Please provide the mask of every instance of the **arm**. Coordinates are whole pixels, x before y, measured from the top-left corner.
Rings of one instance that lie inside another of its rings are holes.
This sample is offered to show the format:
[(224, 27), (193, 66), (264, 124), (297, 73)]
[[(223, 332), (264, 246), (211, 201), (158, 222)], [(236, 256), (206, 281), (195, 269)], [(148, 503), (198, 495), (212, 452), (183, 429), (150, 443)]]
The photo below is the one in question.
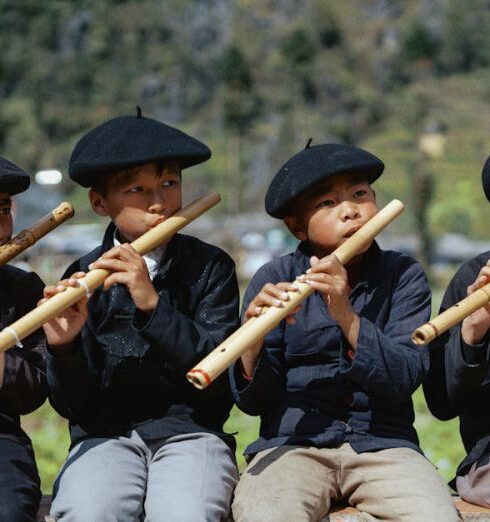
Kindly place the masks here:
[[(480, 387), (482, 381), (487, 374), (489, 365), (488, 317), (488, 311), (484, 308), (479, 310), (464, 320), (462, 324), (457, 325), (433, 341), (430, 346), (430, 368), (427, 378), (424, 382), (424, 393), (430, 410), (436, 417), (445, 420), (458, 416), (463, 410), (466, 403), (474, 392)], [(481, 258), (476, 258), (462, 266), (449, 284), (441, 304), (440, 313), (463, 299), (472, 289), (479, 280), (479, 273), (482, 262)]]
[(416, 262), (408, 262), (402, 269), (391, 295), (387, 296), (389, 309), (386, 322), (382, 325), (376, 325), (365, 317), (360, 316), (359, 331), (355, 356), (351, 359), (347, 354), (350, 347), (346, 342), (341, 357), (341, 373), (370, 392), (392, 402), (402, 402), (407, 400), (420, 384), (427, 371), (429, 359), (428, 351), (414, 345), (411, 341), (410, 335), (414, 328), (428, 320), (430, 313), (430, 291), (424, 272)]
[(201, 277), (205, 280), (199, 294), (196, 298), (196, 305), (191, 317), (181, 312), (170, 303), (164, 292), (158, 295), (156, 306), (151, 314), (146, 313), (140, 309), (136, 309), (133, 318), (133, 326), (141, 337), (150, 345), (150, 352), (159, 353), (163, 359), (183, 374), (209, 353), (238, 326), (238, 285), (233, 261), (223, 252), (219, 252), (207, 265)]
[[(253, 347), (246, 353), (231, 367), (229, 372), (232, 389), (237, 406), (246, 413), (252, 415), (258, 415), (266, 413), (285, 391), (284, 333), (284, 321), (282, 323), (266, 336), (264, 340)], [(268, 267), (266, 266), (259, 270), (252, 280), (245, 294), (243, 305), (243, 313), (244, 319), (254, 315), (252, 312), (256, 306), (270, 305), (276, 303), (257, 300), (263, 290), (273, 282), (277, 281), (277, 276), (269, 272)], [(279, 292), (274, 295), (270, 294), (270, 299), (281, 299), (280, 294), (282, 290), (278, 288)]]
[[(2, 409), (15, 415), (27, 414), (43, 404), (47, 396), (45, 352), (45, 340), (42, 330), (38, 330), (23, 340), (23, 348), (14, 347), (2, 355), (4, 369), (2, 375), (2, 381), (0, 389), (0, 400), (2, 404)], [(16, 291), (22, 293), (15, 311), (17, 320), (35, 307), (42, 294), (43, 283), (36, 274), (30, 273), (28, 279), (23, 279), (23, 285), (18, 287)]]
[[(49, 400), (58, 413), (73, 423), (82, 423), (84, 418), (96, 405), (96, 398), (98, 386), (98, 375), (93, 364), (95, 358), (96, 348), (90, 320), (88, 316), (87, 300), (83, 300), (44, 325), (48, 342), (47, 363), (47, 377), (49, 388)], [(46, 287), (44, 293), (47, 298), (55, 293), (62, 291), (65, 286), (77, 286), (77, 278), (82, 276), (84, 272), (79, 272), (80, 264), (76, 262), (68, 268), (64, 275), (65, 279), (55, 287)], [(96, 317), (103, 313), (95, 309), (97, 302), (93, 299), (90, 303), (91, 313)]]

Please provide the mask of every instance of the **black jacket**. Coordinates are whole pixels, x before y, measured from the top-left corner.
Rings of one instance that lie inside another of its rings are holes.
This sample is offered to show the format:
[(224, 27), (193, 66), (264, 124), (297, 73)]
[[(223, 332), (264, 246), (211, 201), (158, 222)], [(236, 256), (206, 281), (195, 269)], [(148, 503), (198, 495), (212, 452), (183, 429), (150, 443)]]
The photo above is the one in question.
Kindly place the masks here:
[[(331, 318), (320, 294), (316, 292), (305, 301), (296, 316), (296, 324), (288, 325), (284, 321), (265, 338), (264, 348), (251, 382), (242, 379), (240, 363), (230, 372), (237, 405), (246, 413), (261, 416), (260, 438), (246, 449), (247, 454), (286, 444), (323, 447), (335, 447), (348, 441), (357, 452), (404, 446), (419, 450), (417, 436), (413, 427), (414, 413), (411, 396), (421, 382), (428, 368), (428, 351), (412, 345), (410, 334), (415, 327), (429, 319), (430, 310), (430, 292), (426, 278), (419, 264), (409, 257), (396, 252), (382, 250), (374, 243), (363, 257), (358, 283), (351, 289), (350, 300), (360, 319), (360, 329), (356, 354), (352, 361), (348, 355), (348, 346), (337, 323)], [(244, 299), (244, 310), (266, 282), (292, 281), (307, 270), (311, 253), (307, 243), (302, 243), (295, 253), (281, 257), (262, 267), (252, 280)]]
[[(424, 384), (424, 392), (430, 410), (436, 417), (445, 420), (460, 416), (460, 430), (464, 446), (468, 454), (457, 470), (458, 475), (465, 474), (474, 462), (482, 463), (490, 459), (490, 363), (488, 334), (481, 344), (476, 346), (466, 345), (461, 337), (461, 323), (434, 340), (430, 346), (431, 363), (429, 372)], [(462, 265), (449, 284), (442, 301), (440, 311), (442, 312), (467, 296), (467, 287), (474, 282), (481, 268), (490, 258), (490, 252), (485, 252)]]
[[(47, 393), (45, 362), (45, 341), (42, 329), (35, 332), (22, 341), (22, 348), (16, 346), (8, 350), (5, 354), (5, 366), (3, 384), (0, 388), (0, 437), (5, 436), (21, 441), (29, 441), (28, 437), (21, 428), (19, 416), (29, 413), (41, 406), (46, 399)], [(36, 307), (38, 301), (42, 298), (44, 285), (39, 277), (33, 272), (29, 273), (8, 265), (0, 267), (0, 325), (2, 329), (17, 320)]]
[[(168, 244), (153, 283), (159, 294), (159, 301), (152, 315), (148, 316), (136, 308), (125, 286), (115, 285), (107, 291), (98, 288), (89, 301), (89, 319), (76, 340), (74, 352), (61, 355), (48, 354), (48, 379), (51, 401), (56, 410), (70, 421), (72, 444), (86, 436), (108, 436), (121, 434), (135, 428), (143, 438), (153, 439), (200, 431), (214, 432), (222, 436), (222, 427), (229, 414), (232, 400), (226, 373), (204, 391), (199, 391), (186, 380), (185, 373), (228, 336), (238, 326), (238, 289), (233, 260), (221, 250), (192, 237), (178, 234)], [(70, 266), (64, 276), (80, 270), (86, 271), (89, 264), (113, 246), (114, 225), (110, 224), (102, 245)]]

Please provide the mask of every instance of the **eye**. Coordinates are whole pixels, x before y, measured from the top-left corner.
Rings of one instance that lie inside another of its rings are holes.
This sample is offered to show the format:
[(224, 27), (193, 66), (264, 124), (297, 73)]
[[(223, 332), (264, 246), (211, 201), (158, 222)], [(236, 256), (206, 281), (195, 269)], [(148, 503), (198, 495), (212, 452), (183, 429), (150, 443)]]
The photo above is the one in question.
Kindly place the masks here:
[(318, 208), (330, 207), (334, 205), (335, 205), (335, 201), (331, 199), (326, 199), (324, 200), (323, 200), (315, 206)]
[(178, 180), (168, 179), (162, 182), (162, 186), (165, 187), (169, 187), (174, 186), (178, 184)]
[(366, 195), (367, 194), (367, 190), (363, 189), (359, 189), (354, 192), (354, 197), (356, 198), (360, 198)]
[(143, 187), (139, 186), (134, 186), (136, 187), (132, 187), (124, 191), (125, 194), (131, 194), (138, 193), (143, 191)]

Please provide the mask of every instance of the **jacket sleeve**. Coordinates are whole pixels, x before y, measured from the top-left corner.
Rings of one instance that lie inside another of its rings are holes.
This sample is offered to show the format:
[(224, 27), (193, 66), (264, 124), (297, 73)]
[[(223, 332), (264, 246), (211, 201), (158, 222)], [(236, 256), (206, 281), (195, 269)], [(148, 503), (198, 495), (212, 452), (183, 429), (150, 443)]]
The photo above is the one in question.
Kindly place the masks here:
[(182, 313), (167, 300), (164, 295), (160, 295), (156, 308), (150, 317), (137, 309), (133, 317), (133, 326), (142, 338), (151, 345), (151, 350), (161, 353), (167, 362), (180, 372), (185, 373), (210, 352), (230, 334), (238, 325), (238, 305), (239, 295), (234, 263), (229, 256), (223, 252), (219, 252), (214, 260), (208, 266), (206, 272), (202, 275), (206, 280), (192, 317)]
[[(3, 383), (0, 389), (0, 400), (3, 410), (14, 415), (21, 415), (29, 413), (43, 404), (47, 396), (45, 348), (45, 338), (41, 328), (22, 341), (23, 347), (13, 347), (5, 353), (5, 365)], [(23, 286), (15, 289), (20, 296), (16, 308), (15, 314), (17, 320), (36, 307), (38, 301), (42, 298), (44, 285), (39, 277), (34, 273), (29, 273), (27, 279), (23, 279)]]
[[(241, 410), (250, 415), (261, 415), (271, 410), (274, 404), (278, 403), (280, 396), (285, 393), (286, 387), (284, 349), (284, 320), (276, 328), (265, 337), (262, 350), (251, 380), (245, 378), (240, 360), (231, 366), (229, 373), (232, 390), (236, 404)], [(278, 277), (269, 271), (267, 265), (259, 270), (253, 278), (245, 294), (242, 310), (242, 315), (250, 303), (266, 283), (276, 283), (280, 281)]]
[[(99, 376), (95, 366), (88, 362), (93, 360), (97, 352), (89, 316), (89, 320), (75, 340), (73, 350), (66, 353), (56, 353), (48, 348), (47, 355), (47, 376), (49, 391), (49, 400), (56, 411), (62, 416), (69, 419), (72, 423), (83, 424), (84, 419), (92, 417), (97, 404), (97, 395)], [(67, 277), (80, 269), (78, 262), (74, 262), (67, 270), (62, 278)], [(91, 352), (94, 357), (88, 357)]]
[[(429, 409), (435, 416), (443, 420), (448, 420), (459, 415), (473, 392), (479, 388), (488, 371), (489, 365), (489, 345), (488, 334), (480, 344), (474, 346), (466, 345), (461, 336), (461, 322), (434, 340), (430, 346), (430, 369), (424, 384), (424, 391)], [(475, 258), (461, 267), (450, 283), (442, 300), (440, 312), (444, 311), (467, 296), (467, 287), (474, 282), (481, 267)]]
[(429, 319), (431, 296), (427, 280), (421, 266), (411, 259), (402, 269), (390, 297), (387, 321), (380, 327), (361, 315), (359, 336), (355, 355), (352, 361), (347, 355), (347, 345), (341, 351), (341, 373), (346, 377), (373, 394), (392, 402), (405, 402), (421, 383), (428, 369), (429, 361), (428, 349), (414, 345), (411, 340), (411, 332)]

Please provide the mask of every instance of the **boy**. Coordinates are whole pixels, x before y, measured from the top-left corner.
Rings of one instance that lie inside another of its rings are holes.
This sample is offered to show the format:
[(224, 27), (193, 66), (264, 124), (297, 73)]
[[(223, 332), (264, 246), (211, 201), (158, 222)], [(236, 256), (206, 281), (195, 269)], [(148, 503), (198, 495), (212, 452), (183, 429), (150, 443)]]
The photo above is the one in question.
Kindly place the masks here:
[(71, 179), (90, 189), (89, 198), (94, 212), (112, 219), (100, 246), (70, 266), (61, 285), (45, 289), (46, 298), (77, 283), (77, 279), (90, 268), (106, 268), (113, 272), (89, 300), (79, 303), (46, 326), (48, 345), (48, 381), (53, 405), (70, 423), (72, 445), (68, 458), (57, 479), (51, 513), (59, 520), (101, 521), (110, 520), (156, 520), (183, 521), (225, 520), (237, 476), (233, 438), (221, 432), (232, 402), (226, 375), (204, 394), (185, 381), (185, 372), (236, 328), (238, 320), (238, 292), (234, 263), (223, 251), (189, 236), (177, 234), (164, 246), (141, 258), (128, 244), (181, 208), (181, 169), (203, 162), (211, 156), (205, 145), (178, 130), (143, 116), (126, 116), (113, 119), (97, 127), (80, 139), (71, 156), (69, 171)]
[[(457, 476), (451, 485), (456, 488), (461, 498), (469, 502), (490, 508), (490, 416), (487, 412), (490, 401), (489, 330), (490, 324), (490, 305), (478, 310), (433, 341), (430, 346), (431, 367), (424, 385), (424, 391), (429, 408), (434, 415), (443, 420), (460, 416), (460, 431), (467, 455), (457, 470)], [(481, 287), (490, 282), (490, 250), (464, 263), (450, 282), (442, 301), (440, 311), (444, 311)], [(485, 195), (490, 202), (490, 157), (483, 168), (482, 179)]]
[(306, 148), (287, 162), (273, 179), (266, 195), (266, 212), (282, 220), (301, 242), (295, 252), (277, 259), (262, 267), (252, 280), (244, 299), (244, 319), (259, 315), (262, 306), (279, 305), (287, 296), (286, 291), (294, 291), (296, 278), (313, 286), (316, 292), (304, 302), (301, 308), (244, 355), (231, 371), (233, 389), (238, 406), (247, 413), (261, 416), (260, 437), (245, 450), (252, 458), (236, 489), (232, 512), (236, 521), (313, 521), (321, 519), (338, 500), (356, 506), (368, 520), (451, 521), (459, 519), (446, 487), (435, 469), (421, 454), (413, 424), (414, 414), (411, 396), (427, 371), (428, 354), (411, 344), (410, 335), (413, 328), (429, 316), (430, 293), (424, 273), (415, 261), (400, 253), (381, 250), (375, 242), (344, 268), (332, 252), (377, 212), (375, 195), (370, 186), (382, 173), (384, 166), (380, 160), (366, 151), (348, 145), (327, 144)]
[[(33, 411), (45, 401), (47, 394), (45, 367), (45, 342), (42, 330), (38, 330), (24, 340), (21, 347), (15, 347), (0, 354), (0, 520), (16, 522), (35, 521), (41, 495), (39, 477), (30, 440), (26, 433), (21, 428), (19, 416)], [(34, 272), (28, 273), (9, 265), (5, 265), (0, 268), (0, 328), (4, 328), (34, 308), (42, 296), (44, 284)], [(12, 196), (27, 189), (30, 184), (30, 178), (22, 169), (4, 158), (0, 158), (0, 244), (4, 244), (11, 238), (13, 226), (12, 213)]]

